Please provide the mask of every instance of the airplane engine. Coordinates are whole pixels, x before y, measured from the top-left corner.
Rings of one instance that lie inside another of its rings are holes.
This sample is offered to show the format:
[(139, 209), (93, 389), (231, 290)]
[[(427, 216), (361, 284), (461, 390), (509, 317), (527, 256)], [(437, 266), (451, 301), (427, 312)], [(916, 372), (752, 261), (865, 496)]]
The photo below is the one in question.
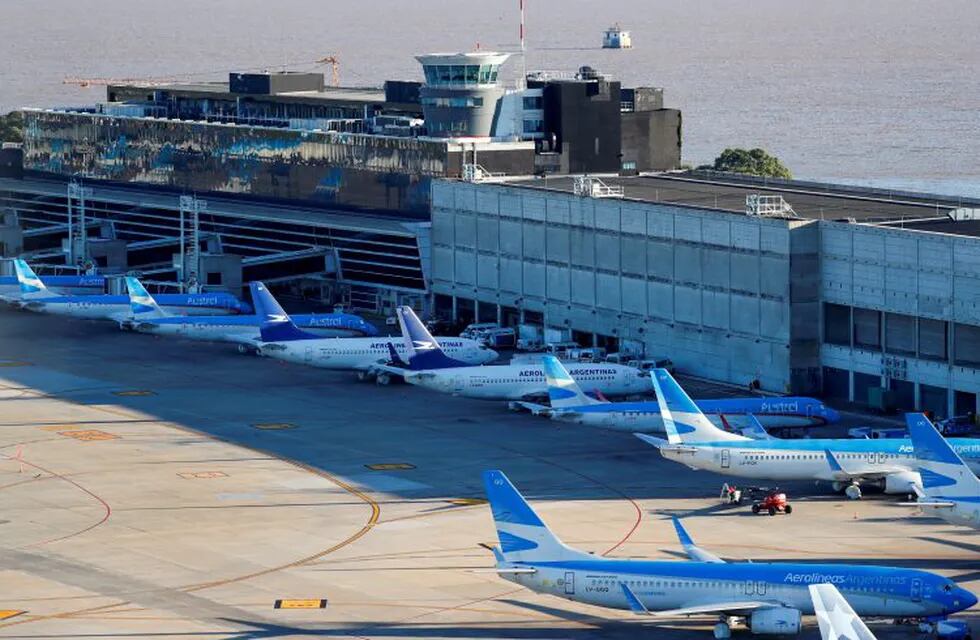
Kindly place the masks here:
[(886, 494), (909, 494), (913, 493), (912, 485), (917, 485), (921, 486), (921, 480), (919, 474), (910, 470), (890, 474), (885, 477), (883, 489)]
[(753, 634), (761, 634), (792, 635), (800, 633), (801, 624), (801, 612), (796, 609), (785, 607), (774, 607), (754, 610), (749, 618), (749, 628)]

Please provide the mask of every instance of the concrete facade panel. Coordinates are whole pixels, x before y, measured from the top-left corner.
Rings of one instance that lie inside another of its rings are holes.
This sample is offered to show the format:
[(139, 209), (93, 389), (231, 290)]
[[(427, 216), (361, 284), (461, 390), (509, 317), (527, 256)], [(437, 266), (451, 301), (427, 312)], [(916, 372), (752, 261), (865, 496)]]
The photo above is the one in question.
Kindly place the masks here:
[(647, 244), (647, 273), (649, 276), (668, 280), (673, 280), (674, 268), (673, 246), (669, 241), (654, 240), (650, 239)]
[(702, 320), (700, 290), (690, 287), (678, 285), (674, 287), (674, 317), (676, 321), (696, 325), (700, 325)]
[(489, 218), (481, 216), (477, 218), (477, 246), (482, 251), (487, 251), (498, 252), (500, 231), (498, 218)]
[(853, 266), (853, 296), (862, 302), (861, 306), (873, 308), (882, 308), (884, 304), (884, 275), (885, 267), (878, 264), (867, 264), (855, 262)]
[(676, 240), (683, 240), (692, 243), (702, 243), (701, 226), (701, 218), (693, 213), (686, 212), (684, 213), (675, 215), (674, 228), (674, 232)]
[(953, 269), (957, 274), (968, 275), (975, 277), (980, 277), (980, 245), (975, 241), (964, 241), (957, 239), (953, 244)]
[(853, 254), (855, 261), (867, 262), (877, 264), (881, 264), (885, 262), (885, 235), (878, 231), (865, 230), (860, 236), (860, 242), (855, 242), (853, 246)]
[(759, 303), (760, 323), (760, 334), (771, 340), (781, 341), (785, 344), (788, 344), (789, 338), (789, 329), (788, 306), (780, 302), (766, 299), (760, 299)]
[[(476, 211), (480, 213), (496, 215), (499, 213), (500, 196), (500, 192), (483, 189), (475, 189), (476, 193), (476, 197), (475, 201)], [(441, 189), (435, 189), (434, 191), (441, 191)], [(510, 213), (511, 217), (516, 214)]]
[(454, 280), (454, 257), (452, 249), (444, 247), (437, 246), (433, 247), (432, 260), (432, 265), (433, 279), (439, 281), (452, 283)]
[(482, 288), (488, 289), (494, 291), (499, 288), (499, 272), (497, 260), (495, 256), (485, 255), (477, 255), (477, 285)]
[(789, 231), (785, 223), (766, 219), (760, 220), (760, 251), (768, 253), (776, 253), (782, 255), (789, 255), (790, 251), (790, 240)]
[(622, 231), (625, 234), (638, 235), (645, 235), (647, 222), (647, 208), (643, 205), (635, 203), (623, 202), (620, 207), (621, 215)]
[(476, 221), (475, 217), (468, 215), (457, 215), (454, 220), (455, 232), (454, 240), (456, 247), (476, 248)]
[(523, 293), (528, 296), (532, 296), (540, 298), (544, 298), (545, 294), (545, 280), (544, 265), (540, 263), (523, 262)]
[(885, 268), (886, 292), (884, 307), (888, 310), (908, 314), (915, 314), (917, 307), (917, 290), (918, 286), (917, 279), (918, 271), (912, 268), (896, 267)]
[(739, 221), (731, 222), (731, 240), (733, 248), (750, 251), (758, 251), (760, 247), (760, 228), (758, 224)]
[(647, 300), (647, 313), (649, 317), (659, 318), (670, 321), (674, 319), (674, 310), (673, 285), (652, 281), (648, 281), (647, 286), (648, 295)]
[(500, 279), (500, 288), (505, 291), (516, 294), (522, 294), (523, 266), (521, 261), (502, 257), (499, 262), (500, 267), (499, 281)]
[(624, 236), (621, 241), (621, 267), (623, 272), (640, 276), (645, 278), (647, 274), (647, 249), (645, 239), (631, 236)]
[(475, 254), (462, 251), (456, 251), (454, 257), (454, 262), (455, 266), (454, 277), (457, 284), (472, 286), (476, 281), (476, 265)]
[(545, 254), (545, 229), (544, 225), (526, 222), (522, 227), (523, 239), (523, 255), (527, 258), (542, 260)]
[(547, 220), (548, 224), (566, 225), (570, 224), (570, 207), (568, 201), (563, 199), (550, 199), (546, 201), (547, 213)]
[(569, 231), (567, 227), (553, 227), (549, 226), (546, 232), (547, 248), (547, 260), (564, 263), (568, 263), (570, 258), (569, 249)]
[(432, 216), (432, 226), (431, 237), (434, 245), (452, 246), (453, 242), (453, 215), (446, 211), (438, 210), (434, 210)]
[(789, 259), (767, 256), (760, 256), (759, 264), (761, 295), (780, 298), (788, 301), (789, 295)]
[(730, 281), (729, 285), (731, 289), (746, 293), (758, 294), (760, 286), (759, 259), (757, 255), (744, 253), (730, 253)]
[(595, 238), (594, 234), (584, 229), (572, 227), (569, 234), (570, 252), (570, 258), (573, 265), (581, 266), (591, 268), (595, 268)]
[(731, 281), (731, 267), (730, 252), (726, 250), (707, 248), (702, 250), (702, 264), (703, 284), (707, 286), (729, 289)]
[(852, 284), (851, 263), (844, 260), (824, 257), (821, 266), (822, 275), (821, 280), (821, 290), (823, 299), (842, 304), (850, 304), (852, 299)]
[(524, 205), (521, 197), (516, 194), (507, 192), (501, 192), (499, 196), (499, 215), (509, 217), (515, 217), (519, 218), (524, 217)]
[(732, 226), (729, 219), (703, 218), (702, 225), (703, 242), (708, 245), (727, 247), (732, 247)]
[(647, 217), (647, 235), (651, 237), (671, 240), (675, 237), (674, 230), (674, 225), (675, 217), (669, 208), (657, 208), (659, 209), (649, 211)]
[(684, 244), (676, 244), (674, 250), (674, 277), (677, 282), (690, 283), (696, 285), (702, 283), (701, 262), (701, 251), (700, 247)]
[(889, 265), (903, 266), (914, 268), (918, 260), (917, 250), (918, 246), (915, 238), (905, 234), (887, 233), (885, 237), (884, 257)]
[(558, 267), (549, 265), (546, 267), (547, 281), (547, 296), (549, 300), (556, 300), (566, 302), (570, 300), (570, 275), (567, 267)]
[(622, 309), (620, 282), (620, 277), (616, 275), (596, 273), (596, 306), (611, 310), (618, 311)]
[(571, 300), (574, 304), (583, 305), (589, 307), (594, 307), (596, 303), (595, 296), (595, 272), (578, 269), (572, 269), (571, 274)]
[(587, 198), (574, 198), (569, 203), (569, 208), (570, 224), (574, 227), (580, 227), (584, 229), (595, 229), (595, 224), (594, 201)]
[(824, 257), (837, 257), (850, 260), (852, 255), (851, 250), (854, 226), (843, 223), (830, 223), (821, 223), (821, 252)]
[(619, 233), (620, 229), (620, 210), (618, 202), (614, 200), (597, 200), (595, 203), (595, 229)]
[(522, 200), (523, 208), (523, 216), (525, 220), (531, 220), (544, 222), (546, 218), (546, 212), (545, 199), (537, 196), (527, 196), (525, 195)]
[(727, 330), (730, 326), (730, 295), (727, 293), (723, 293), (715, 291), (703, 290), (702, 295), (703, 323), (705, 326)]
[(622, 310), (627, 313), (645, 316), (647, 312), (647, 281), (639, 279), (624, 277), (622, 280)]
[(619, 236), (605, 233), (598, 233), (595, 235), (596, 257), (596, 268), (601, 270), (620, 271), (620, 241)]
[(499, 226), (499, 241), (501, 253), (513, 256), (523, 256), (522, 233), (522, 224), (518, 221), (506, 219), (500, 219)]
[(759, 335), (761, 319), (760, 316), (760, 298), (736, 294), (732, 294), (730, 298), (731, 308), (730, 326), (732, 331), (755, 336)]

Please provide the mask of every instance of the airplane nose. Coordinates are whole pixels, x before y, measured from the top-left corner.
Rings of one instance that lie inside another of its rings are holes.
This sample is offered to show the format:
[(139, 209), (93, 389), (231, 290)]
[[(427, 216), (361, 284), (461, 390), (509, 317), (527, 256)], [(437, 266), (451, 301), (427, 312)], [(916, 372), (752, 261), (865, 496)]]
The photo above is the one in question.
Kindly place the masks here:
[(954, 611), (956, 612), (969, 609), (978, 603), (978, 597), (971, 592), (962, 588), (957, 588), (954, 594), (953, 603), (954, 601)]

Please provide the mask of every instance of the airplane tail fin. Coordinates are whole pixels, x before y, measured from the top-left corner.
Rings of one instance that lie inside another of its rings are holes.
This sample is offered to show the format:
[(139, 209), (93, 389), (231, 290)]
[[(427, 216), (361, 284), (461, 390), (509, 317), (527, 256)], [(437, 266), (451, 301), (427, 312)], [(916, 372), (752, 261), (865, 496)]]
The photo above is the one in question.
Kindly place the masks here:
[(551, 408), (565, 408), (585, 405), (604, 404), (584, 393), (580, 387), (557, 358), (547, 354), (542, 358), (544, 373), (546, 378)]
[(706, 417), (666, 369), (658, 368), (653, 370), (651, 378), (653, 383), (669, 443), (673, 444), (723, 441), (730, 440), (747, 440), (748, 438), (721, 430), (712, 423)]
[(261, 320), (260, 333), (262, 342), (280, 342), (310, 339), (314, 339), (319, 336), (298, 329), (291, 319), (275, 298), (262, 282), (251, 282), (250, 288), (256, 313)]
[(813, 604), (814, 610), (823, 639), (874, 640), (876, 638), (834, 585), (830, 583), (808, 585), (809, 590)]
[(26, 261), (22, 259), (14, 259), (14, 265), (17, 278), (23, 298), (28, 299), (50, 295), (50, 292)]
[(500, 544), (500, 552), (506, 562), (542, 562), (594, 557), (589, 554), (568, 547), (550, 531), (503, 472), (498, 470), (484, 471), (483, 478), (487, 496), (491, 509)]
[(451, 358), (445, 354), (440, 345), (409, 306), (400, 306), (395, 310), (398, 320), (408, 351), (410, 369), (416, 370), (437, 369), (464, 366), (469, 366), (467, 363)]
[(159, 318), (166, 317), (166, 313), (162, 311), (155, 300), (138, 279), (134, 277), (126, 277), (125, 279), (129, 296), (131, 310), (134, 318)]
[(754, 414), (747, 412), (746, 417), (748, 421), (749, 425), (741, 430), (742, 434), (752, 439), (759, 440), (770, 440), (772, 437)]
[(925, 494), (931, 498), (975, 497), (980, 495), (980, 481), (947, 441), (922, 413), (907, 413), (906, 419)]

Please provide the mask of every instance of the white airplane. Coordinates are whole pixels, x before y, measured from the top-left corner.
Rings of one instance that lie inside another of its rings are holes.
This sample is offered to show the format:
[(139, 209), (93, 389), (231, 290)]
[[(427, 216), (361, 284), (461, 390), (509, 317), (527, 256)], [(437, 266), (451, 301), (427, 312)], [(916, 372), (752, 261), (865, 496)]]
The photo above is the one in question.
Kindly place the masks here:
[[(913, 494), (915, 486), (921, 483), (911, 441), (907, 439), (841, 439), (757, 440), (720, 430), (712, 424), (666, 370), (654, 369), (653, 378), (667, 434), (667, 440), (640, 433), (634, 435), (658, 448), (664, 457), (691, 467), (744, 478), (775, 480), (816, 480), (832, 482), (835, 490), (844, 490), (849, 499), (861, 498), (860, 483), (874, 483), (890, 494)], [(960, 438), (953, 445), (967, 458), (980, 463), (980, 440)]]
[[(298, 328), (263, 284), (255, 282), (252, 290), (256, 313), (267, 319), (260, 327), (261, 340), (257, 345), (257, 354), (280, 360), (328, 369), (358, 371), (358, 378), (365, 379), (376, 375), (378, 384), (387, 384), (390, 380), (392, 368), (384, 366), (391, 360), (392, 350), (399, 358), (406, 357), (410, 350), (402, 339), (370, 338), (324, 338), (303, 331)], [(447, 337), (440, 339), (455, 359), (468, 364), (477, 365), (496, 359), (497, 353), (473, 340)]]
[[(543, 364), (519, 364), (472, 366), (449, 357), (442, 349), (443, 339), (435, 340), (409, 307), (398, 307), (397, 314), (406, 341), (411, 345), (410, 356), (406, 368), (389, 367), (391, 371), (403, 376), (406, 382), (438, 391), (471, 398), (506, 400), (521, 400), (548, 395), (548, 391)], [(642, 393), (649, 390), (649, 375), (639, 369), (622, 365), (602, 363), (582, 363), (569, 365), (569, 372), (582, 386), (606, 395), (624, 395)]]
[(873, 634), (834, 585), (830, 583), (808, 585), (816, 618), (821, 632), (822, 640), (877, 640)]
[(907, 504), (916, 506), (951, 523), (980, 529), (980, 481), (954, 449), (923, 414), (907, 414), (906, 418), (922, 483), (922, 489), (916, 488), (917, 502)]

